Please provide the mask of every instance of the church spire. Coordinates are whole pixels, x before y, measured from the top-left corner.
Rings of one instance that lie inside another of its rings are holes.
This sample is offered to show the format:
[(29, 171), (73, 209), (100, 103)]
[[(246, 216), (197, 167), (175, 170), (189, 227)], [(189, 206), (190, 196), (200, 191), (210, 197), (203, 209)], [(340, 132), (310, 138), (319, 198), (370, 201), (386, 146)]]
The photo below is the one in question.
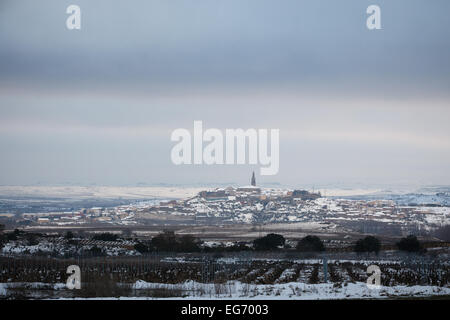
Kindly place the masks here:
[(255, 173), (253, 172), (251, 180), (251, 184), (252, 186), (256, 186), (256, 184)]

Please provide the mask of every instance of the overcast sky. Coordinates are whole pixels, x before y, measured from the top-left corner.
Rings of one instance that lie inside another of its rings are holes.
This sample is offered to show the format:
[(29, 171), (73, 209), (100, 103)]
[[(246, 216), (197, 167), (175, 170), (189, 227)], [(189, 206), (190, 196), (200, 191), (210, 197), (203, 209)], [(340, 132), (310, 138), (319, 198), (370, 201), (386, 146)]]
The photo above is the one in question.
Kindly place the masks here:
[[(194, 120), (202, 120), (205, 128), (280, 128), (280, 170), (276, 176), (257, 177), (258, 182), (274, 182), (298, 186), (336, 184), (348, 185), (433, 184), (450, 184), (450, 7), (447, 0), (345, 1), (254, 0), (97, 1), (71, 0), (1, 0), (0, 8), (0, 185), (43, 184), (94, 184), (102, 185), (230, 183), (247, 184), (254, 166), (174, 166), (170, 160), (170, 132), (180, 127), (192, 130)], [(381, 8), (382, 30), (369, 31), (366, 27), (366, 7), (377, 3)], [(71, 3), (81, 6), (81, 30), (66, 30), (66, 9)]]

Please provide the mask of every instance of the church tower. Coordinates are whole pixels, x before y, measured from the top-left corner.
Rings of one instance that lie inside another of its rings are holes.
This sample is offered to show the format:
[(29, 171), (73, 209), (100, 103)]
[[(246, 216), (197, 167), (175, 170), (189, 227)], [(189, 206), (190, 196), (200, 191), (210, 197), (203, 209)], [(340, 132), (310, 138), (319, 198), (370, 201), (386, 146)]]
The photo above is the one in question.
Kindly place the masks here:
[(252, 186), (256, 186), (256, 184), (255, 173), (253, 172), (251, 180), (251, 184)]

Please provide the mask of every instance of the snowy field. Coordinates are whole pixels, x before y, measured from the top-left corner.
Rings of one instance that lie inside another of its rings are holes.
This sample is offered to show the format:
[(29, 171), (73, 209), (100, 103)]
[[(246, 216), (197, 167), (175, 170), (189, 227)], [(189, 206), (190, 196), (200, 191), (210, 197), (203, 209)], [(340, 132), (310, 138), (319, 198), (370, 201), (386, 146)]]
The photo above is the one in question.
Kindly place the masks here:
[[(52, 284), (38, 283), (0, 283), (0, 297), (7, 298), (14, 290), (21, 286), (38, 293), (33, 296), (37, 298), (76, 299), (119, 299), (123, 300), (132, 299), (237, 299), (241, 300), (252, 299), (262, 300), (266, 299), (289, 300), (328, 300), (351, 299), (386, 299), (409, 298), (424, 298), (440, 296), (450, 296), (450, 288), (433, 286), (395, 286), (389, 287), (383, 286), (378, 289), (371, 289), (363, 282), (350, 283), (339, 285), (331, 283), (311, 284), (295, 282), (267, 285), (257, 285), (245, 283), (238, 281), (231, 281), (221, 284), (208, 283), (206, 284), (193, 281), (189, 281), (179, 284), (173, 284), (151, 283), (139, 280), (131, 286), (131, 296), (86, 298), (74, 296), (67, 296), (68, 291), (63, 283)], [(151, 292), (164, 292), (167, 297), (155, 297)], [(44, 294), (40, 297), (38, 292), (53, 291), (54, 297)], [(58, 292), (66, 291), (66, 296), (58, 296)]]
[(204, 188), (158, 187), (121, 187), (99, 186), (89, 186), (85, 187), (81, 186), (0, 186), (0, 196), (7, 198), (12, 197), (47, 198), (80, 199), (129, 199), (134, 200), (138, 199), (161, 198), (188, 198), (193, 196)]
[(169, 285), (165, 284), (149, 283), (142, 281), (138, 281), (133, 285), (133, 289), (165, 289), (180, 290), (188, 294), (183, 298), (197, 298), (202, 299), (206, 298), (241, 299), (301, 299), (305, 300), (332, 299), (388, 298), (397, 297), (425, 297), (437, 295), (450, 295), (450, 288), (437, 287), (433, 286), (404, 286), (382, 287), (379, 289), (369, 289), (366, 283), (359, 282), (342, 285), (336, 285), (332, 283), (311, 284), (294, 282), (280, 284), (262, 285), (257, 285), (233, 281), (222, 284), (206, 284), (190, 281), (184, 283), (180, 285)]
[[(214, 262), (180, 259), (175, 260), (159, 259), (146, 262), (134, 257), (129, 257), (118, 260), (88, 259), (82, 262), (82, 290), (69, 290), (65, 288), (66, 272), (67, 266), (77, 262), (63, 260), (3, 258), (0, 275), (0, 299), (90, 299), (94, 298), (149, 299), (163, 298), (168, 299), (354, 299), (383, 299), (440, 297), (450, 298), (450, 288), (448, 260), (428, 261), (421, 259), (412, 261), (368, 260), (328, 260), (326, 275), (322, 259), (287, 260), (283, 259), (254, 259), (247, 261), (240, 261), (235, 259), (221, 258)], [(379, 265), (381, 273), (381, 286), (377, 289), (370, 288), (365, 284), (368, 278), (367, 267), (371, 264)]]

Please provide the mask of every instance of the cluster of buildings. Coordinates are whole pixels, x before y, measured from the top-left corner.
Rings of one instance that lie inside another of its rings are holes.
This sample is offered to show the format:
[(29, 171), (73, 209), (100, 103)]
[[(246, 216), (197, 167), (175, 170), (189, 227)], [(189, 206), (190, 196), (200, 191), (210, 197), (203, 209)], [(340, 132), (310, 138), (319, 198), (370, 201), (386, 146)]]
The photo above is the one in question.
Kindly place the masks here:
[[(424, 229), (449, 223), (450, 213), (449, 207), (398, 206), (393, 200), (361, 200), (337, 199), (322, 197), (320, 193), (316, 193), (303, 190), (293, 190), (262, 188), (256, 186), (254, 174), (250, 186), (219, 188), (207, 191), (202, 191), (195, 196), (187, 199), (156, 202), (143, 202), (110, 208), (102, 208), (98, 207), (71, 212), (40, 214), (24, 214), (23, 218), (44, 225), (61, 225), (103, 223), (119, 225), (144, 224), (150, 219), (158, 219), (164, 223), (164, 217), (179, 217), (183, 221), (193, 224), (218, 224), (241, 223), (257, 224), (307, 222), (326, 224), (332, 227), (339, 226), (350, 228), (385, 228), (390, 225), (401, 226), (413, 226)], [(360, 231), (369, 231), (365, 229)]]
[(39, 224), (40, 225), (55, 225), (59, 226), (95, 223), (109, 223), (126, 225), (135, 223), (134, 219), (136, 207), (132, 205), (128, 205), (126, 206), (121, 206), (110, 208), (96, 207), (85, 209), (71, 211), (59, 212), (35, 213), (26, 213), (22, 214), (23, 221), (27, 221)]

